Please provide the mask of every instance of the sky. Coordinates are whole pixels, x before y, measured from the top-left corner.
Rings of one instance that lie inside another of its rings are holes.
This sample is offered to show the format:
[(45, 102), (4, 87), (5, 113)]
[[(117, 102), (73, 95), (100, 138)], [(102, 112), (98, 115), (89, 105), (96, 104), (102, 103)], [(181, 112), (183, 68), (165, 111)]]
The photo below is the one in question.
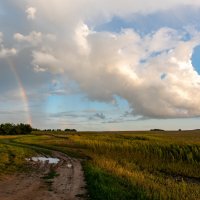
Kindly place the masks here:
[(10, 122), (15, 123), (28, 123), (35, 127), (43, 129), (49, 128), (54, 129), (74, 128), (78, 130), (104, 131), (125, 130), (146, 130), (157, 128), (169, 130), (184, 129), (200, 129), (200, 109), (200, 0), (168, 0), (164, 1), (156, 0), (147, 1), (143, 0), (103, 0), (99, 1), (91, 0), (7, 0), (0, 3), (0, 123)]

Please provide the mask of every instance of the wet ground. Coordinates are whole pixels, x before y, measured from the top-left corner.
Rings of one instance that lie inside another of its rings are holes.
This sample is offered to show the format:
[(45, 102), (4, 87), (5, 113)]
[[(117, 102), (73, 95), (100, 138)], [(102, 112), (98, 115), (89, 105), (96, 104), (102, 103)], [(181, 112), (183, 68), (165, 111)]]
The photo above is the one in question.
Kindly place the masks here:
[(0, 181), (0, 200), (80, 200), (87, 199), (87, 193), (85, 187), (84, 175), (81, 164), (80, 160), (71, 158), (62, 153), (58, 152), (53, 152), (52, 157), (38, 155), (38, 157), (27, 158), (27, 161), (31, 166), (37, 170), (27, 174), (19, 174), (11, 175), (4, 177)]

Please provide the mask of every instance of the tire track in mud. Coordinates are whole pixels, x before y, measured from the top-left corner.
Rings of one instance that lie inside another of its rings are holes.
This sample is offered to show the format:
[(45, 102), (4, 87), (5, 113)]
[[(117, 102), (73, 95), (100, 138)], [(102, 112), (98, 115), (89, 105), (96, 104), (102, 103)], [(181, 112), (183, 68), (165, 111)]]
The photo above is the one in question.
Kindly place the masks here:
[[(7, 176), (0, 180), (0, 199), (3, 200), (59, 200), (83, 200), (87, 199), (86, 182), (85, 184), (84, 173), (82, 169), (81, 160), (69, 157), (65, 154), (58, 151), (51, 151), (51, 157), (56, 158), (60, 161), (56, 164), (51, 164), (47, 161), (43, 162), (38, 161), (36, 162), (31, 160), (27, 161), (30, 166), (36, 169), (29, 173), (11, 175)], [(38, 149), (39, 148), (30, 145), (18, 144), (17, 145), (27, 148)], [(44, 153), (38, 154), (40, 156), (50, 157), (50, 156)], [(11, 141), (7, 144), (14, 144), (16, 143)], [(46, 150), (50, 150), (42, 147), (41, 149)]]

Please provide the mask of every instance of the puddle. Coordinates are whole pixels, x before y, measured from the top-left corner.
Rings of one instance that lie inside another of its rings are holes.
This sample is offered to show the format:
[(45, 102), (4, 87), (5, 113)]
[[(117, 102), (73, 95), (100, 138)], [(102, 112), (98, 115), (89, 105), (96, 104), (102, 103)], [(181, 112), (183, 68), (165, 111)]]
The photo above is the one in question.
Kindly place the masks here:
[(72, 168), (72, 164), (68, 163), (67, 166), (68, 168)]
[(44, 162), (48, 161), (50, 165), (51, 164), (56, 164), (61, 160), (57, 158), (55, 158), (47, 157), (49, 158), (45, 157), (33, 157), (31, 158), (25, 159), (29, 161), (40, 162)]

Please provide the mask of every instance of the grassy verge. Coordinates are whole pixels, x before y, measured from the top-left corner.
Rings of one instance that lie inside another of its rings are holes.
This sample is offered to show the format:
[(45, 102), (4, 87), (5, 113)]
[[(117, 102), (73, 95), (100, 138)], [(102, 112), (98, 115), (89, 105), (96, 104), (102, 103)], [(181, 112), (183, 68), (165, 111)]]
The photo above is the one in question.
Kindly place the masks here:
[(28, 166), (26, 161), (25, 159), (35, 154), (34, 153), (32, 150), (26, 148), (16, 147), (11, 145), (1, 144), (0, 142), (0, 176), (3, 175), (12, 173), (17, 172), (28, 172), (26, 171), (30, 170), (30, 166)]
[(38, 147), (36, 146), (31, 146), (26, 144), (15, 142), (15, 139), (23, 138), (27, 136), (1, 136), (0, 139), (0, 177), (3, 175), (10, 174), (18, 172), (25, 172), (27, 173), (34, 170), (38, 170), (32, 167), (26, 160), (26, 159), (36, 155), (39, 154), (51, 155), (51, 151), (47, 149)]
[(90, 163), (86, 163), (83, 165), (87, 182), (87, 185), (91, 200), (133, 200), (137, 199), (144, 200), (148, 199), (146, 195), (144, 190), (141, 190), (137, 187), (133, 187), (128, 181), (118, 177), (110, 174), (99, 168), (95, 166)]

